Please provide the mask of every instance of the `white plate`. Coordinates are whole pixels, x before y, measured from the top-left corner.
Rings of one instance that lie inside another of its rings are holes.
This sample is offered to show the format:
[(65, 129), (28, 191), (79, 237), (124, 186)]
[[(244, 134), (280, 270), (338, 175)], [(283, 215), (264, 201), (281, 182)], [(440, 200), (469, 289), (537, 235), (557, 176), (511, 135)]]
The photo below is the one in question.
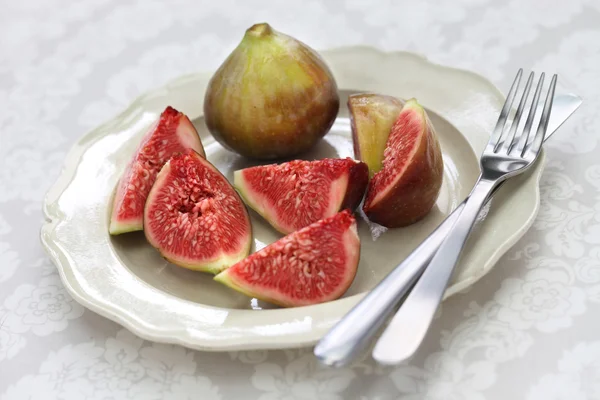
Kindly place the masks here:
[[(424, 220), (407, 228), (388, 230), (371, 227), (360, 217), (361, 259), (355, 282), (343, 298), (326, 304), (288, 309), (277, 309), (233, 291), (213, 281), (211, 276), (182, 269), (164, 261), (139, 232), (115, 237), (108, 236), (109, 204), (116, 183), (144, 131), (168, 104), (190, 115), (201, 134), (208, 158), (230, 179), (234, 170), (248, 165), (244, 159), (223, 149), (207, 132), (202, 117), (202, 101), (210, 72), (182, 77), (137, 99), (125, 112), (83, 137), (68, 154), (61, 176), (47, 195), (44, 209), (48, 221), (41, 227), (42, 242), (59, 270), (64, 284), (75, 299), (96, 312), (118, 322), (143, 338), (207, 350), (220, 350), (293, 347), (313, 344), (371, 288), (420, 243), (469, 192), (478, 174), (477, 156), (483, 148), (503, 102), (503, 97), (493, 85), (479, 75), (433, 64), (421, 57), (410, 53), (384, 53), (367, 47), (353, 47), (322, 52), (341, 89), (342, 103), (338, 120), (331, 131), (312, 153), (311, 157), (352, 156), (345, 99), (352, 91), (374, 91), (404, 98), (415, 97), (428, 109), (442, 146), (445, 164), (444, 184), (437, 206)], [(538, 162), (531, 172), (509, 182), (496, 197), (485, 222), (465, 253), (447, 295), (468, 287), (490, 270), (499, 257), (528, 229), (536, 214), (539, 203), (538, 182), (544, 162)], [(252, 213), (256, 249), (280, 237), (258, 216)]]

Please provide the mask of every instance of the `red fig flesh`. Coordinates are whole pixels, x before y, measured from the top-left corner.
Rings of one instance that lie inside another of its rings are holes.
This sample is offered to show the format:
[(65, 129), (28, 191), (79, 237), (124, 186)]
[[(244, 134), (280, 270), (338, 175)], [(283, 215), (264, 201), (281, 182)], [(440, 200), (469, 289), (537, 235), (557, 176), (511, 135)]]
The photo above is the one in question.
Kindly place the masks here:
[(390, 228), (409, 225), (421, 219), (427, 215), (435, 204), (441, 187), (443, 176), (443, 161), (440, 146), (432, 125), (425, 111), (415, 99), (407, 101), (392, 128), (385, 148), (382, 170), (375, 174), (368, 187), (363, 209), (368, 218), (372, 221)]
[(160, 252), (163, 257), (175, 264), (189, 269), (217, 273), (241, 260), (249, 253), (252, 237), (250, 221), (247, 211), (239, 196), (223, 175), (198, 153), (189, 150), (170, 159), (161, 170), (148, 196), (144, 212), (144, 231), (148, 242)]
[(217, 275), (214, 279), (244, 294), (286, 307), (310, 305), (336, 299), (346, 292), (355, 276), (360, 254), (360, 245), (355, 219), (348, 209), (333, 216), (314, 223), (281, 239), (257, 252)]
[(260, 166), (239, 170), (234, 173), (234, 184), (247, 204), (261, 215), (276, 229), (286, 235), (321, 219), (329, 217), (346, 208), (354, 210), (361, 201), (368, 182), (368, 170), (365, 163), (346, 158), (347, 159), (326, 159), (311, 161), (296, 160), (284, 163)]
[(144, 207), (148, 194), (160, 170), (170, 157), (189, 148), (204, 156), (204, 150), (197, 131), (187, 116), (171, 107), (167, 107), (163, 112), (158, 120), (146, 133), (127, 167), (118, 184), (112, 208), (109, 233), (114, 235), (134, 231), (142, 230)]

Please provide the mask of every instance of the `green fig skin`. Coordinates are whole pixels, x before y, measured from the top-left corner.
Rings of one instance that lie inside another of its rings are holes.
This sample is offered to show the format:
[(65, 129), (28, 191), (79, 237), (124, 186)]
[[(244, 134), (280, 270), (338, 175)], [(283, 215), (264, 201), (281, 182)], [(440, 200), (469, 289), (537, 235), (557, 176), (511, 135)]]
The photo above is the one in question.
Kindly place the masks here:
[(389, 134), (393, 125), (401, 111), (404, 104), (403, 100), (390, 96), (371, 93), (363, 93), (350, 95), (347, 103), (350, 113), (351, 125), (355, 158), (364, 162), (368, 165), (370, 178), (382, 169), (382, 163), (384, 156), (384, 152)]
[(338, 113), (340, 101), (335, 80), (329, 68), (316, 52), (300, 41), (274, 30), (267, 23), (253, 25), (247, 30), (242, 40), (215, 73), (209, 82), (204, 98), (204, 114), (207, 127), (216, 140), (226, 148), (251, 159), (268, 160), (293, 157), (308, 150), (329, 131)]

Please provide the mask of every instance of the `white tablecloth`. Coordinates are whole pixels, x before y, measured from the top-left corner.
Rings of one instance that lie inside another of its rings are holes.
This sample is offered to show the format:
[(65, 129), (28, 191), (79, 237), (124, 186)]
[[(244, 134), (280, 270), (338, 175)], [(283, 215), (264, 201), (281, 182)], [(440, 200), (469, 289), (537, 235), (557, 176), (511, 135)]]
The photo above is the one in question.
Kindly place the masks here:
[[(600, 399), (600, 150), (600, 0), (524, 0), (330, 1), (257, 1), (5, 0), (0, 3), (0, 392), (1, 400), (32, 399), (377, 399)], [(447, 301), (423, 348), (409, 366), (382, 368), (367, 359), (345, 369), (321, 369), (309, 350), (202, 353), (176, 346), (155, 344), (139, 339), (115, 323), (84, 309), (69, 296), (39, 243), (38, 232), (42, 221), (41, 204), (44, 194), (59, 172), (66, 151), (78, 137), (126, 107), (134, 97), (183, 73), (216, 68), (252, 23), (266, 21), (318, 49), (363, 43), (387, 50), (418, 51), (434, 61), (480, 72), (505, 91), (519, 66), (559, 73), (562, 85), (585, 98), (585, 104), (548, 144), (548, 160), (542, 181), (541, 209), (533, 227), (499, 262), (493, 271), (470, 290)]]

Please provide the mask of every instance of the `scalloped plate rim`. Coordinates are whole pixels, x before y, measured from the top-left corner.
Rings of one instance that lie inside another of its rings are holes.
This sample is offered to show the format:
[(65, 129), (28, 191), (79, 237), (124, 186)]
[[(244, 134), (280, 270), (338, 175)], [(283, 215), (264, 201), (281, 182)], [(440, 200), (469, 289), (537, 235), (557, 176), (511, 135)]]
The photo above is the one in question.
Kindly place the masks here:
[[(52, 233), (61, 219), (50, 210), (58, 201), (73, 179), (81, 158), (94, 141), (102, 137), (101, 132), (112, 124), (130, 117), (143, 110), (144, 102), (161, 91), (195, 77), (212, 74), (212, 71), (200, 71), (179, 76), (136, 97), (128, 106), (108, 120), (81, 136), (70, 148), (63, 163), (59, 176), (47, 192), (43, 204), (43, 212), (45, 219), (40, 231), (40, 240), (46, 252), (58, 269), (61, 280), (72, 297), (87, 308), (123, 326), (142, 338), (158, 342), (178, 344), (190, 348), (206, 351), (224, 351), (266, 349), (277, 349), (310, 346), (318, 341), (319, 337), (298, 338), (291, 335), (275, 337), (264, 336), (259, 340), (255, 339), (251, 342), (233, 339), (218, 341), (211, 339), (191, 338), (184, 330), (158, 329), (130, 316), (106, 302), (89, 296), (78, 283), (76, 278), (72, 279), (65, 274), (75, 271), (68, 259), (68, 254), (52, 237)], [(539, 186), (546, 155), (543, 151), (538, 162), (542, 167), (536, 168), (533, 188), (534, 206), (522, 227), (506, 238), (490, 255), (487, 262), (475, 273), (468, 278), (454, 284), (445, 294), (446, 298), (464, 290), (472, 285), (489, 272), (501, 256), (520, 239), (533, 223), (540, 207), (540, 191)], [(486, 78), (474, 72), (433, 62), (422, 54), (406, 51), (386, 51), (364, 45), (358, 45), (319, 50), (323, 54), (333, 54), (341, 52), (366, 51), (387, 57), (399, 56), (403, 55), (414, 58), (434, 67), (467, 75), (471, 78), (479, 80), (495, 91), (499, 101), (503, 101), (504, 97), (499, 89)], [(352, 296), (358, 301), (365, 293)], [(180, 299), (185, 302), (189, 300)]]

